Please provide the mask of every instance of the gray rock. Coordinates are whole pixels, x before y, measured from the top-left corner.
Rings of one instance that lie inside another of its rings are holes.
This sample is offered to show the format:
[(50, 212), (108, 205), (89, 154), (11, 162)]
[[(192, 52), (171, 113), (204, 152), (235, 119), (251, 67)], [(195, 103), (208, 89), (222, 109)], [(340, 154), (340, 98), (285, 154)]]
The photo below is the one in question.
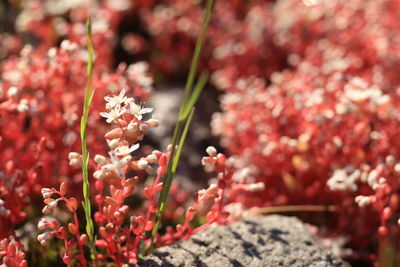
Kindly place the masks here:
[(304, 224), (296, 218), (275, 215), (267, 216), (248, 217), (242, 221), (230, 226), (211, 227), (195, 235), (188, 240), (169, 247), (160, 248), (152, 255), (140, 262), (140, 266), (152, 267), (159, 266), (180, 266), (184, 267), (201, 266), (245, 266), (249, 267), (266, 266), (291, 266), (295, 267), (306, 266), (318, 267), (339, 266), (351, 266), (333, 255), (330, 251), (316, 243)]

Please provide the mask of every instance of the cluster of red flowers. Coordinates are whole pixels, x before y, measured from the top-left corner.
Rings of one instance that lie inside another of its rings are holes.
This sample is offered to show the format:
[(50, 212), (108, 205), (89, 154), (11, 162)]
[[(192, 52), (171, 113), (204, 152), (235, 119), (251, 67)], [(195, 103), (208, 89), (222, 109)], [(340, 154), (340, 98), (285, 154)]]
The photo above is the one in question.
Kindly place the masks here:
[[(399, 21), (400, 2), (396, 0), (235, 0), (216, 2), (202, 57), (201, 68), (212, 72), (212, 84), (222, 91), (221, 112), (214, 115), (211, 128), (221, 139), (221, 144), (232, 156), (229, 160), (210, 147), (203, 161), (206, 169), (217, 171), (218, 175), (208, 188), (197, 192), (194, 203), (185, 211), (179, 205), (187, 200), (188, 194), (177, 195), (177, 187), (171, 187), (172, 209), (166, 211), (165, 217), (184, 221), (175, 227), (167, 227), (165, 234), (154, 239), (157, 246), (172, 244), (174, 240), (184, 239), (213, 223), (224, 224), (233, 222), (245, 208), (295, 204), (335, 205), (336, 212), (328, 215), (327, 230), (346, 237), (353, 256), (372, 261), (376, 260), (378, 237), (381, 242), (399, 248), (400, 186), (400, 144), (397, 138), (400, 127), (400, 79), (396, 72), (400, 65)], [(0, 251), (0, 262), (25, 267), (23, 248), (13, 236), (16, 224), (27, 220), (26, 208), (36, 201), (38, 193), (42, 191), (45, 201), (44, 213), (54, 213), (58, 202), (64, 201), (75, 222), (67, 224), (48, 217), (40, 221), (39, 229), (52, 229), (38, 236), (44, 245), (53, 235), (65, 241), (64, 263), (69, 263), (77, 252), (80, 263), (85, 264), (83, 248), (88, 236), (80, 234), (75, 199), (65, 197), (67, 186), (69, 194), (78, 197), (82, 177), (80, 171), (81, 155), (70, 151), (79, 151), (79, 124), (86, 78), (85, 21), (89, 14), (93, 15), (93, 37), (96, 54), (93, 86), (96, 91), (88, 124), (89, 130), (88, 145), (92, 154), (98, 154), (90, 164), (95, 179), (96, 207), (95, 222), (99, 225), (98, 260), (111, 259), (118, 264), (136, 262), (141, 244), (148, 247), (151, 241), (147, 234), (154, 226), (157, 197), (169, 152), (153, 151), (140, 159), (132, 156), (148, 129), (159, 125), (156, 119), (142, 120), (151, 110), (126, 97), (125, 93), (143, 100), (150, 95), (153, 79), (147, 72), (149, 67), (175, 78), (186, 72), (203, 16), (202, 6), (195, 1), (177, 0), (150, 1), (104, 0), (95, 2), (66, 0), (54, 1), (28, 0), (17, 17), (16, 29), (24, 38), (10, 34), (0, 34), (1, 60), (0, 107), (0, 217)], [(149, 64), (141, 62), (129, 66), (122, 64), (113, 72), (114, 57), (111, 53), (119, 42), (128, 53), (148, 56)], [(139, 188), (146, 205), (133, 210), (128, 203), (135, 188), (141, 187), (146, 173), (150, 174), (146, 187)], [(139, 19), (138, 28), (123, 36), (118, 36), (118, 28), (124, 16)], [(205, 213), (207, 224), (194, 229), (189, 225), (197, 213)], [(308, 220), (321, 223), (322, 215), (311, 215)], [(109, 132), (101, 118), (117, 126)], [(22, 39), (37, 43), (36, 47), (22, 45)], [(107, 112), (103, 112), (103, 97), (111, 93), (107, 99)], [(48, 188), (63, 183), (60, 189)], [(109, 157), (100, 156), (110, 149)]]
[[(7, 263), (22, 257), (17, 253), (22, 247), (13, 244), (19, 241), (8, 236), (14, 235), (17, 225), (27, 219), (35, 221), (35, 211), (31, 214), (26, 214), (26, 208), (37, 206), (39, 195), (43, 187), (47, 187), (65, 182), (73, 191), (74, 195), (80, 198), (82, 176), (80, 171), (68, 165), (74, 161), (68, 158), (68, 152), (80, 149), (79, 131), (84, 89), (86, 85), (86, 69), (87, 61), (85, 21), (87, 17), (89, 4), (82, 6), (79, 2), (75, 8), (67, 7), (74, 20), (60, 22), (59, 15), (53, 18), (71, 31), (58, 47), (51, 47), (56, 41), (51, 38), (51, 31), (57, 27), (44, 18), (46, 14), (43, 1), (27, 1), (27, 5), (20, 13), (16, 24), (19, 31), (27, 31), (31, 34), (44, 34), (37, 48), (27, 44), (18, 52), (19, 39), (8, 34), (2, 35), (1, 47), (10, 48), (1, 66), (0, 97), (0, 157), (3, 163), (0, 167), (0, 237), (5, 238), (0, 249), (0, 262)], [(124, 88), (130, 93), (142, 99), (146, 99), (152, 91), (153, 78), (148, 74), (148, 65), (144, 61), (130, 65), (120, 64), (116, 70), (111, 69), (112, 58), (109, 51), (113, 49), (115, 36), (113, 30), (117, 24), (115, 12), (110, 8), (95, 7), (97, 16), (94, 20), (93, 37), (96, 54), (93, 78), (93, 87), (96, 92), (93, 102), (93, 107), (88, 124), (91, 134), (87, 139), (92, 153), (98, 153), (105, 150), (105, 146), (101, 141), (106, 128), (99, 115), (103, 105), (103, 97), (111, 92)], [(64, 2), (67, 6), (72, 1), (59, 1)], [(58, 34), (56, 40), (64, 35)], [(8, 248), (18, 246), (17, 250)]]
[[(136, 104), (133, 98), (127, 98), (123, 89), (118, 95), (105, 97), (107, 111), (99, 114), (116, 127), (105, 134), (110, 151), (108, 157), (97, 154), (90, 163), (94, 170), (93, 177), (97, 179), (95, 183), (97, 211), (94, 217), (97, 224), (99, 234), (94, 246), (100, 248), (96, 260), (101, 261), (111, 259), (118, 267), (125, 263), (137, 264), (138, 260), (138, 255), (150, 247), (152, 240), (148, 234), (155, 226), (155, 215), (158, 208), (158, 201), (157, 194), (162, 188), (163, 183), (161, 179), (166, 171), (167, 163), (171, 148), (165, 153), (156, 150), (144, 157), (138, 158), (131, 155), (139, 148), (138, 141), (142, 140), (149, 128), (156, 128), (159, 124), (158, 120), (151, 118), (145, 121), (142, 117), (151, 112), (152, 108), (145, 108)], [(222, 154), (218, 154), (214, 147), (210, 147), (206, 150), (210, 156), (203, 159), (203, 163), (208, 170), (214, 170), (218, 173), (217, 182), (211, 184), (207, 190), (201, 190), (195, 194), (194, 204), (186, 210), (185, 221), (183, 225), (178, 224), (175, 231), (171, 226), (167, 229), (166, 234), (161, 236), (157, 234), (154, 238), (154, 243), (156, 247), (168, 245), (177, 240), (186, 239), (191, 235), (212, 224), (226, 224), (236, 220), (240, 216), (241, 208), (236, 207), (236, 213), (232, 212), (232, 207), (228, 206), (241, 194), (263, 190), (263, 183), (251, 183), (247, 176), (240, 179), (234, 177), (236, 170), (231, 161)], [(45, 188), (41, 191), (46, 205), (43, 210), (43, 214), (57, 216), (55, 212), (58, 202), (64, 201), (69, 211), (73, 213), (74, 223), (68, 223), (68, 227), (62, 226), (55, 219), (43, 218), (39, 221), (38, 229), (47, 231), (38, 235), (38, 239), (43, 246), (53, 237), (63, 239), (66, 249), (63, 258), (64, 263), (70, 264), (73, 258), (74, 245), (78, 247), (78, 254), (77, 258), (84, 267), (87, 263), (85, 259), (83, 247), (88, 241), (87, 234), (79, 234), (79, 219), (76, 211), (78, 206), (76, 198), (66, 198), (67, 185), (62, 182), (60, 190)], [(144, 207), (137, 206), (134, 210), (127, 204), (139, 182), (145, 178), (143, 171), (149, 175), (145, 187), (140, 190), (146, 203)], [(198, 212), (207, 214), (206, 218), (207, 223), (194, 229), (189, 225)], [(71, 167), (80, 167), (82, 163), (81, 155), (75, 152), (70, 152), (68, 156)], [(66, 228), (74, 238), (69, 239)], [(55, 199), (51, 197), (56, 194), (60, 196)], [(130, 223), (125, 223), (128, 216)], [(157, 174), (153, 180), (152, 174)]]
[(228, 68), (215, 74), (216, 84), (226, 92), (221, 99), (222, 113), (215, 114), (212, 124), (215, 134), (220, 135), (222, 144), (233, 154), (240, 157), (244, 166), (252, 167), (258, 180), (266, 183), (264, 194), (257, 194), (248, 205), (321, 204), (335, 204), (338, 210), (327, 225), (348, 238), (350, 246), (356, 250), (354, 254), (375, 261), (377, 250), (375, 233), (379, 232), (383, 239), (388, 236), (394, 240), (392, 246), (399, 246), (399, 226), (397, 222), (400, 216), (399, 202), (400, 186), (398, 177), (400, 154), (398, 137), (400, 122), (400, 103), (399, 78), (395, 73), (399, 64), (397, 35), (398, 25), (396, 18), (400, 7), (398, 1), (278, 1), (271, 10), (273, 18), (273, 37), (276, 45), (287, 51), (287, 69), (275, 72), (271, 76), (247, 77), (233, 76)]
[[(202, 67), (213, 72), (212, 81), (216, 87), (224, 91), (221, 101), (222, 113), (215, 114), (212, 124), (215, 134), (221, 137), (221, 144), (241, 161), (241, 167), (251, 171), (258, 181), (265, 182), (266, 186), (263, 194), (255, 194), (252, 198), (242, 200), (247, 207), (292, 204), (335, 204), (338, 210), (328, 224), (331, 229), (348, 237), (348, 245), (357, 251), (359, 256), (374, 261), (377, 250), (373, 236), (377, 231), (384, 236), (389, 232), (396, 241), (399, 231), (397, 221), (400, 216), (398, 204), (399, 184), (394, 167), (400, 156), (397, 139), (399, 118), (399, 79), (396, 72), (399, 66), (398, 14), (400, 10), (400, 2), (390, 0), (370, 0), (330, 1), (320, 0), (238, 1), (217, 1), (214, 10), (215, 14), (208, 34)], [(201, 12), (198, 6), (187, 1), (162, 1), (151, 10), (142, 12), (141, 16), (152, 36), (151, 44), (155, 50), (164, 51), (162, 59), (151, 62), (154, 66), (168, 73), (177, 74), (186, 64), (192, 43), (198, 31)], [(352, 220), (355, 216), (360, 219), (356, 223)]]

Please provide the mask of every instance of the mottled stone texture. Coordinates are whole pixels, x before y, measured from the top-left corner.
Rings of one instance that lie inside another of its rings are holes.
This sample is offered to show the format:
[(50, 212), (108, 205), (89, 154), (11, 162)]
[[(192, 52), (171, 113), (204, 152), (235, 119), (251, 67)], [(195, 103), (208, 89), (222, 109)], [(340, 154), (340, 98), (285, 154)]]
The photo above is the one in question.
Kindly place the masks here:
[(183, 266), (187, 267), (198, 266), (244, 266), (248, 267), (267, 266), (302, 266), (306, 267), (349, 266), (347, 263), (333, 256), (330, 252), (316, 243), (303, 223), (295, 217), (288, 217), (274, 215), (266, 216), (249, 217), (231, 226), (211, 227), (197, 234), (187, 241), (181, 242), (170, 247), (160, 248), (151, 256), (140, 262), (140, 266), (152, 267), (157, 266)]

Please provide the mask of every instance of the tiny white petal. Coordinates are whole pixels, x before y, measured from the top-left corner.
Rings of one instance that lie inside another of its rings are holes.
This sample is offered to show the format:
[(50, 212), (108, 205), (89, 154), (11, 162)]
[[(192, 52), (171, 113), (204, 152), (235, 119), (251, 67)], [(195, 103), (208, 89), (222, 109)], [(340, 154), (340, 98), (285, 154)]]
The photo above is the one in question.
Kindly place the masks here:
[(149, 113), (153, 111), (153, 108), (143, 108), (142, 110), (141, 108), (140, 114), (145, 114)]

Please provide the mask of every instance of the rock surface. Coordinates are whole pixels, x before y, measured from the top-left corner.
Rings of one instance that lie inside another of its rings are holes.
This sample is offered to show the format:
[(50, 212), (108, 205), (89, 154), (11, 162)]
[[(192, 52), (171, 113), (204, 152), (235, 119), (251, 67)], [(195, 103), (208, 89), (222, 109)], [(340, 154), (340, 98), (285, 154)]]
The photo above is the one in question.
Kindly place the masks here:
[(242, 221), (230, 226), (211, 227), (199, 233), (188, 240), (169, 247), (160, 248), (151, 256), (140, 262), (140, 266), (152, 267), (159, 266), (167, 267), (174, 266), (190, 267), (195, 266), (216, 266), (220, 267), (229, 266), (245, 266), (249, 267), (266, 266), (289, 266), (293, 267), (308, 266), (316, 267), (341, 266), (351, 266), (332, 255), (332, 253), (315, 242), (310, 233), (302, 222), (294, 217), (287, 217), (275, 215), (267, 216), (248, 217)]

